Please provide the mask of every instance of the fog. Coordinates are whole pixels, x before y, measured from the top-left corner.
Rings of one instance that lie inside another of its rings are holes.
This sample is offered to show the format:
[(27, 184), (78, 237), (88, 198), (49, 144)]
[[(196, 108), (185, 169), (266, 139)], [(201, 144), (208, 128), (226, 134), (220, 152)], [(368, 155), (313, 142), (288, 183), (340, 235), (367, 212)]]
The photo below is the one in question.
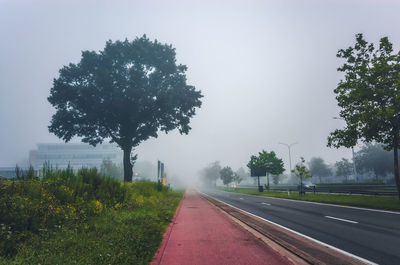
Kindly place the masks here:
[(53, 78), (57, 77), (61, 66), (79, 62), (82, 50), (102, 50), (107, 40), (133, 39), (144, 34), (163, 43), (172, 44), (176, 49), (178, 62), (188, 66), (187, 82), (203, 92), (203, 104), (191, 122), (192, 129), (188, 135), (181, 135), (176, 131), (142, 143), (135, 151), (141, 160), (146, 160), (155, 164), (158, 159), (164, 162), (169, 175), (193, 180), (200, 169), (216, 160), (235, 169), (245, 167), (250, 157), (263, 149), (276, 152), (288, 169), (288, 149), (279, 143), (299, 142), (292, 147), (292, 165), (302, 156), (307, 160), (314, 156), (323, 157), (327, 163), (333, 163), (342, 157), (351, 158), (351, 149), (332, 149), (326, 147), (328, 133), (344, 125), (343, 121), (331, 119), (339, 113), (333, 91), (342, 76), (335, 69), (343, 62), (336, 57), (337, 50), (355, 44), (355, 33), (364, 33), (366, 40), (377, 43), (380, 37), (388, 36), (397, 52), (400, 45), (400, 2), (388, 0), (350, 0), (196, 1), (31, 1), (0, 0), (0, 167), (26, 163), (29, 151), (38, 143), (63, 142), (46, 129), (55, 111), (47, 101)]

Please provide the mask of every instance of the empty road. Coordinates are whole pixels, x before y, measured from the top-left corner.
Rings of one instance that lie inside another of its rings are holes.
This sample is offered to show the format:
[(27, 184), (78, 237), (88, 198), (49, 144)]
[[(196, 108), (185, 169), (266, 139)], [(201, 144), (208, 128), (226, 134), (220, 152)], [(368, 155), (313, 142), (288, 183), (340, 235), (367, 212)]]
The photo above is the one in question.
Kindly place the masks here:
[(214, 198), (238, 208), (288, 228), (307, 236), (368, 260), (380, 264), (399, 264), (400, 260), (400, 213), (387, 212), (376, 210), (361, 209), (323, 204), (273, 198), (213, 190), (203, 191), (202, 192)]

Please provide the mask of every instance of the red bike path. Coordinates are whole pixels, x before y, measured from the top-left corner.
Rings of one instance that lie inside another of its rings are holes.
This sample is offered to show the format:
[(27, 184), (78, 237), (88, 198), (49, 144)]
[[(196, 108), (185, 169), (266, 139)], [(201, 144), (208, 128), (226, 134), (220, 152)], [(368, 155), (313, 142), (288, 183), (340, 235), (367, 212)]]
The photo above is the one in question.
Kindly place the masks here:
[(271, 248), (242, 227), (229, 218), (217, 208), (193, 191), (187, 191), (179, 206), (171, 223), (164, 235), (164, 239), (151, 264), (156, 265), (189, 264), (199, 265), (202, 264), (216, 264), (220, 265), (225, 264), (292, 264), (286, 258), (281, 256)]

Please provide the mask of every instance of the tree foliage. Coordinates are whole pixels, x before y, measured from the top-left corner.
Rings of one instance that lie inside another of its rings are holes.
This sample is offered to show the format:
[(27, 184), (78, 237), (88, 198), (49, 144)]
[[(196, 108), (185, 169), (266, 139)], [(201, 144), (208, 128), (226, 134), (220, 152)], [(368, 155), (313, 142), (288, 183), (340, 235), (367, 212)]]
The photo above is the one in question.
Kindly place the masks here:
[(220, 176), (221, 166), (219, 161), (216, 161), (210, 164), (205, 168), (200, 171), (200, 177), (204, 184), (211, 187), (216, 186), (216, 181)]
[(302, 156), (300, 159), (300, 162), (296, 164), (295, 169), (292, 170), (292, 171), (300, 180), (300, 194), (303, 194), (303, 180), (308, 179), (306, 178), (311, 178), (312, 176), (307, 168), (305, 164), (305, 160)]
[(348, 182), (348, 177), (354, 173), (353, 163), (351, 163), (348, 159), (344, 158), (342, 158), (342, 160), (335, 163), (336, 172), (336, 176), (343, 176)]
[(373, 171), (377, 181), (379, 176), (383, 176), (388, 173), (393, 172), (392, 159), (393, 155), (392, 152), (387, 151), (383, 149), (383, 147), (379, 144), (366, 144), (356, 153), (355, 157), (356, 167), (359, 172), (366, 172)]
[(312, 157), (308, 164), (310, 172), (313, 176), (317, 176), (319, 177), (319, 181), (321, 184), (321, 178), (324, 177), (330, 176), (332, 173), (331, 169), (329, 167), (322, 158), (318, 157)]
[(269, 175), (279, 175), (283, 173), (284, 171), (284, 164), (281, 158), (276, 157), (275, 151), (267, 152), (264, 150), (261, 152), (259, 152), (258, 156), (251, 156), (251, 158), (247, 166), (251, 169), (262, 169), (262, 171), (266, 172), (267, 178), (267, 186), (269, 189)]
[(223, 182), (224, 185), (228, 185), (230, 183), (234, 180), (234, 176), (235, 174), (232, 169), (228, 166), (226, 166), (220, 170), (220, 177)]
[(275, 153), (274, 151), (268, 152), (267, 153), (264, 149), (262, 152), (259, 152), (258, 156), (251, 156), (251, 158), (247, 166), (251, 169), (258, 168), (265, 170), (267, 174), (278, 175), (283, 173), (284, 171), (284, 164), (282, 160), (283, 159), (277, 158)]
[(100, 164), (100, 172), (102, 176), (108, 177), (122, 181), (123, 179), (123, 167), (122, 165), (118, 165), (112, 162), (113, 161), (109, 159), (104, 159), (102, 162), (101, 166)]
[(236, 185), (236, 186), (240, 184), (241, 180), (242, 182), (244, 178), (239, 173), (235, 172), (234, 172), (232, 180)]
[(341, 146), (350, 147), (355, 145), (359, 139), (364, 142), (376, 142), (382, 144), (386, 150), (394, 150), (394, 175), (398, 190), (400, 191), (398, 156), (400, 129), (400, 53), (393, 51), (392, 44), (387, 37), (380, 38), (379, 47), (375, 47), (373, 43), (369, 43), (364, 39), (362, 34), (357, 34), (355, 45), (347, 48), (338, 50), (337, 57), (347, 60), (342, 66), (338, 68), (338, 71), (344, 73), (344, 79), (340, 81), (336, 89), (334, 90), (338, 104), (341, 108), (340, 115), (346, 122), (346, 128), (333, 131), (328, 138), (328, 146), (332, 146), (337, 147)]
[(186, 65), (176, 64), (176, 55), (175, 50), (171, 45), (149, 40), (145, 35), (132, 41), (108, 41), (103, 51), (83, 51), (80, 63), (64, 66), (59, 72), (59, 77), (54, 80), (48, 100), (55, 108), (56, 112), (53, 116), (48, 130), (67, 142), (75, 136), (82, 137), (82, 141), (94, 145), (101, 143), (106, 139), (116, 143), (124, 152), (124, 181), (130, 181), (132, 177), (131, 150), (140, 143), (152, 137), (157, 137), (160, 131), (167, 133), (176, 128), (182, 133), (187, 134), (191, 128), (189, 127), (190, 118), (195, 115), (195, 109), (201, 106), (201, 92), (186, 83)]

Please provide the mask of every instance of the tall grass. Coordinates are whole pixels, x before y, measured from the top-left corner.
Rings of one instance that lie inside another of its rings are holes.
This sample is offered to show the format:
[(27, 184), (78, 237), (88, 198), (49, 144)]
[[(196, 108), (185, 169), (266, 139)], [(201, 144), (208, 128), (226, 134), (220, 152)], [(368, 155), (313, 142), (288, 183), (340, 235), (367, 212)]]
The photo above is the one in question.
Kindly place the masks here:
[(0, 180), (0, 264), (63, 264), (145, 264), (149, 262), (161, 241), (163, 232), (170, 221), (183, 194), (165, 188), (161, 191), (157, 191), (157, 183), (147, 182), (122, 183), (113, 179), (102, 177), (96, 169), (82, 169), (75, 174), (71, 169), (63, 170), (50, 170), (44, 170), (42, 178), (22, 176), (18, 179)]

